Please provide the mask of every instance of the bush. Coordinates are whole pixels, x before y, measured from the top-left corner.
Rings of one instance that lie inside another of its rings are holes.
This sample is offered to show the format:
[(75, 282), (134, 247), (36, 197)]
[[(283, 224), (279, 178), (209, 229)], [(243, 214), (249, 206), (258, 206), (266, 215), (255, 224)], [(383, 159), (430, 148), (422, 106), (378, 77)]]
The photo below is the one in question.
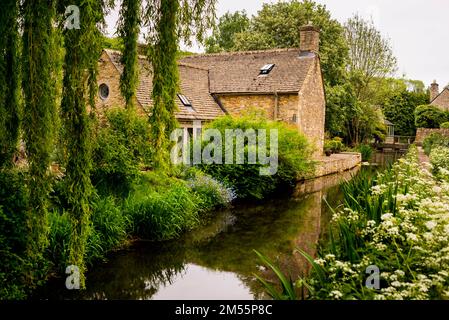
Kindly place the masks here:
[(226, 188), (223, 184), (211, 177), (201, 172), (197, 172), (193, 178), (188, 181), (188, 185), (190, 189), (198, 195), (201, 200), (201, 206), (205, 212), (216, 207), (223, 207), (229, 205), (236, 197), (234, 193), (230, 188)]
[[(265, 129), (269, 135), (271, 129), (278, 130), (278, 172), (274, 175), (264, 176), (260, 175), (260, 169), (264, 166), (258, 162), (255, 164), (248, 164), (247, 156), (249, 151), (247, 139), (245, 139), (244, 149), (245, 159), (244, 164), (226, 164), (223, 158), (223, 164), (204, 164), (200, 166), (203, 171), (217, 179), (234, 190), (239, 198), (244, 198), (261, 199), (270, 194), (282, 188), (290, 188), (294, 186), (298, 178), (309, 174), (313, 169), (313, 164), (310, 158), (312, 151), (305, 137), (299, 133), (295, 127), (291, 127), (283, 123), (268, 121), (263, 117), (253, 114), (238, 118), (234, 118), (227, 116), (217, 119), (207, 126), (206, 129), (216, 129), (220, 131), (224, 140), (226, 129), (240, 129), (244, 131), (248, 129), (252, 129), (256, 130)], [(224, 157), (225, 143), (223, 140), (223, 157)], [(270, 147), (269, 139), (267, 139), (267, 149)], [(234, 160), (235, 158), (235, 139), (234, 141)]]
[(423, 142), (423, 148), (426, 154), (429, 156), (433, 148), (438, 147), (449, 147), (449, 138), (444, 136), (439, 133), (435, 132), (426, 137)]
[(370, 161), (372, 157), (373, 151), (372, 147), (370, 145), (362, 144), (356, 149), (360, 152), (362, 156), (362, 161), (366, 162)]
[(442, 123), (449, 121), (449, 114), (435, 106), (429, 105), (423, 105), (416, 108), (415, 113), (415, 123), (417, 128), (439, 128)]
[(137, 176), (141, 167), (150, 163), (149, 127), (146, 120), (138, 116), (134, 111), (117, 109), (107, 112), (107, 122), (105, 126), (99, 129), (98, 135), (93, 154), (93, 159), (94, 165), (92, 175), (92, 179), (95, 185), (100, 189), (103, 187), (122, 187), (123, 191), (127, 191)]
[(325, 143), (324, 148), (326, 152), (328, 150), (335, 154), (338, 153), (342, 152), (345, 146), (344, 146), (342, 138), (336, 137), (331, 140), (326, 140)]
[(131, 217), (133, 226), (133, 235), (152, 240), (166, 240), (175, 238), (185, 231), (192, 229), (199, 221), (199, 214), (201, 199), (187, 187), (185, 183), (181, 182), (177, 182), (168, 187), (160, 193), (150, 189), (147, 195), (137, 194), (132, 194), (126, 201), (124, 207), (124, 212)]
[(441, 124), (440, 127), (442, 129), (449, 129), (449, 122), (445, 122)]
[(27, 233), (27, 206), (28, 202), (27, 195), (23, 181), (23, 174), (14, 170), (9, 171), (0, 171), (0, 284), (0, 300), (5, 299), (20, 299), (25, 298), (26, 290), (24, 275), (27, 265), (26, 249)]
[(430, 163), (432, 164), (432, 168), (433, 172), (436, 176), (440, 176), (440, 175), (443, 170), (448, 171), (449, 169), (449, 148), (447, 147), (442, 147), (440, 146), (433, 149), (432, 150), (430, 154)]

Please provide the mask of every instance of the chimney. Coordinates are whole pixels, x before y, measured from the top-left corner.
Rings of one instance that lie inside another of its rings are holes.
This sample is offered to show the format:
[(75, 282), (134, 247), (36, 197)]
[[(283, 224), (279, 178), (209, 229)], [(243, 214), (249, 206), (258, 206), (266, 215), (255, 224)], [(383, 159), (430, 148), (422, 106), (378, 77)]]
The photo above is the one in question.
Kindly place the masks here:
[(432, 102), (439, 94), (439, 86), (435, 79), (434, 81), (431, 85), (430, 92), (430, 102)]
[(310, 23), (309, 24), (300, 28), (300, 48), (301, 52), (312, 52), (318, 54), (319, 52), (320, 32), (319, 28), (315, 27)]

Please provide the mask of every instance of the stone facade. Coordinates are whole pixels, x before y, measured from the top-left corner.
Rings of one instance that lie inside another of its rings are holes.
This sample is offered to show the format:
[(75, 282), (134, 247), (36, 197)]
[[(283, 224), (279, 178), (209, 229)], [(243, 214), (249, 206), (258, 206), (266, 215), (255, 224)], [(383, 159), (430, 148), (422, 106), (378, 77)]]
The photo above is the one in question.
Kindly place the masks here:
[[(111, 61), (107, 53), (104, 51), (101, 56), (98, 66), (99, 74), (98, 72), (97, 81), (99, 88), (102, 84), (106, 84), (109, 89), (109, 96), (105, 99), (101, 98), (100, 92), (97, 93), (96, 102), (96, 106), (100, 119), (104, 115), (106, 110), (110, 110), (114, 108), (125, 108), (125, 100), (121, 94), (120, 87), (120, 71), (116, 67)], [(146, 116), (146, 113), (137, 99), (135, 99), (135, 104), (137, 107), (137, 113), (142, 116)]]
[(432, 102), (431, 104), (439, 107), (447, 111), (449, 111), (449, 88), (445, 88)]

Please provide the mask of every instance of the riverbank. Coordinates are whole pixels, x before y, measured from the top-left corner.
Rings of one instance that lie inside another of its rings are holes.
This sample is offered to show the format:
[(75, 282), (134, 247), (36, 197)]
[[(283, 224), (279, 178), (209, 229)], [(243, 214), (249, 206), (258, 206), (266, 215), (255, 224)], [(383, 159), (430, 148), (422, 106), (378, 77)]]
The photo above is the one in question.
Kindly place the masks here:
[(332, 205), (339, 205), (342, 195), (338, 187), (341, 182), (349, 180), (360, 171), (356, 168), (341, 175), (328, 176), (318, 179), (303, 182), (298, 185), (293, 196), (284, 195), (264, 200), (237, 204), (234, 208), (223, 210), (216, 210), (210, 214), (209, 222), (184, 234), (180, 239), (162, 242), (137, 242), (124, 250), (109, 254), (107, 262), (99, 263), (92, 267), (87, 275), (87, 291), (71, 292), (65, 289), (64, 278), (55, 278), (34, 295), (33, 299), (210, 299), (261, 299), (269, 298), (254, 275), (261, 272), (266, 278), (275, 279), (275, 275), (263, 267), (254, 253), (254, 249), (264, 252), (281, 265), (283, 270), (299, 276), (307, 267), (305, 261), (293, 254), (297, 245), (307, 246), (314, 255), (318, 241), (327, 227), (331, 215), (328, 207), (323, 201), (323, 196)]
[[(449, 299), (449, 240), (447, 236), (449, 229), (449, 171), (440, 171), (437, 177), (423, 167), (418, 150), (412, 147), (406, 157), (400, 160), (392, 167), (374, 178), (362, 177), (344, 185), (345, 207), (336, 209), (332, 219), (333, 235), (320, 251), (319, 257), (313, 261), (313, 272), (308, 281), (311, 299), (437, 299)], [(367, 270), (375, 277), (367, 284)]]

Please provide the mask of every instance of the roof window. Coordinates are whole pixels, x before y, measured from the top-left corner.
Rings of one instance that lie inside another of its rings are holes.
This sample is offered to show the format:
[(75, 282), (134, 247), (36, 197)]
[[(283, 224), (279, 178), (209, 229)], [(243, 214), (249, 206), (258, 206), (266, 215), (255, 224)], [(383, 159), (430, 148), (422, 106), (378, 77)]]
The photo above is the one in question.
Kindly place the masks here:
[(194, 111), (193, 106), (189, 99), (184, 95), (183, 94), (179, 94), (177, 95), (180, 100), (185, 107), (190, 111)]
[(263, 66), (260, 70), (260, 75), (267, 75), (271, 72), (275, 65), (276, 64), (267, 64)]

